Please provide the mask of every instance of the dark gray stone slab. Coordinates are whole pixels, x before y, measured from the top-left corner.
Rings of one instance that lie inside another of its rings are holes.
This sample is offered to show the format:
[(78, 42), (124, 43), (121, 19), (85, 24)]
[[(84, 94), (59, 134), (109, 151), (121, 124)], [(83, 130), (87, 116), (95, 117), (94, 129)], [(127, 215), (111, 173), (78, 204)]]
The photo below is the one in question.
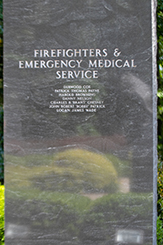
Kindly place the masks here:
[(156, 153), (156, 52), (155, 9), (156, 1), (135, 0), (86, 0), (82, 1), (70, 0), (25, 1), (11, 0), (4, 2), (5, 30), (5, 81), (4, 85), (5, 97), (5, 171), (6, 193), (6, 245), (54, 244), (91, 245), (132, 244), (140, 244), (147, 245), (156, 244), (156, 166), (157, 162)]

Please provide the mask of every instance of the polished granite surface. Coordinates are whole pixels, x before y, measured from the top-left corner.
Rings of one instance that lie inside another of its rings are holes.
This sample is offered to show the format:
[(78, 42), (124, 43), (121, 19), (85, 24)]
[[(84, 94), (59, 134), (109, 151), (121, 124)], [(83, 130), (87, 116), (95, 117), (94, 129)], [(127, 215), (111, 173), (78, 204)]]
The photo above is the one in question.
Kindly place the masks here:
[(153, 244), (153, 121), (153, 78), (152, 60), (154, 56), (152, 45), (152, 29), (151, 4), (155, 1), (139, 0), (40, 0), (9, 0), (4, 2), (5, 30), (5, 80), (4, 85), (5, 97), (5, 174), (6, 196), (6, 245), (69, 245), (91, 245), (138, 244), (149, 245)]

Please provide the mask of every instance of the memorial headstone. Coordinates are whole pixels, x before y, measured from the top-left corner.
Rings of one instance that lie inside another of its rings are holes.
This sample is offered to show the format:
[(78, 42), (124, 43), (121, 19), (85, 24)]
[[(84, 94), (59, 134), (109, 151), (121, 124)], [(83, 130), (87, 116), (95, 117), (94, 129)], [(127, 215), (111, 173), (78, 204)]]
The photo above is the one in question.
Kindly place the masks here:
[(60, 245), (103, 245), (138, 244), (149, 245), (156, 244), (155, 224), (156, 216), (156, 69), (156, 45), (155, 22), (156, 0), (54, 0), (9, 0), (4, 2), (5, 54), (4, 64), (5, 134), (5, 174), (6, 196), (6, 245)]

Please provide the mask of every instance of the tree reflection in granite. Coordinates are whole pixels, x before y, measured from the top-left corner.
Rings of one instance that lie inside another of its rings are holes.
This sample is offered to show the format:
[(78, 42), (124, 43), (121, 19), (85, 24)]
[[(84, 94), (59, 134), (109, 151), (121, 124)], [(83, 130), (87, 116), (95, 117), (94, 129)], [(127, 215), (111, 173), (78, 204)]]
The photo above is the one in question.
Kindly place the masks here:
[[(119, 165), (130, 166), (126, 162), (111, 156), (112, 161), (107, 158), (107, 156), (81, 149), (70, 149), (51, 155), (40, 155), (20, 157), (8, 156), (8, 163), (6, 167), (7, 175), (7, 194), (10, 201), (7, 203), (6, 216), (11, 224), (7, 229), (6, 236), (9, 240), (12, 238), (13, 244), (20, 240), (27, 244), (29, 238), (40, 242), (47, 241), (49, 245), (57, 242), (61, 242), (65, 243), (69, 241), (73, 244), (102, 244), (105, 242), (108, 244), (115, 244), (115, 238), (117, 229), (131, 229), (136, 231), (142, 230), (144, 233), (144, 241), (147, 242), (151, 239), (149, 235), (152, 230), (151, 222), (152, 198), (151, 194), (139, 194), (133, 193), (124, 194), (120, 193), (118, 187), (121, 180), (120, 176), (124, 176), (124, 173), (118, 169), (116, 162), (120, 161)], [(23, 230), (18, 236), (17, 227), (26, 227), (27, 235), (23, 237)], [(32, 161), (38, 162), (38, 165), (31, 167)], [(16, 192), (14, 187), (20, 185)], [(17, 196), (19, 196), (19, 202), (17, 202)], [(24, 158), (24, 167), (22, 164)], [(19, 215), (11, 215), (15, 213)], [(113, 160), (115, 158), (115, 165)], [(14, 170), (16, 166), (16, 173)]]

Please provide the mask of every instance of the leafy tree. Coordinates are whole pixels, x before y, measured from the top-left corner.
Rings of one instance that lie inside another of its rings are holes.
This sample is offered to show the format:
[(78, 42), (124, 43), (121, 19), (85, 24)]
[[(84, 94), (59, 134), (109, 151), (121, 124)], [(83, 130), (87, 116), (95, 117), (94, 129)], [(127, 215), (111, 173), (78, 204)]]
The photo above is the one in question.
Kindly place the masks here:
[(159, 157), (158, 164), (158, 199), (157, 206), (158, 210), (157, 231), (157, 245), (161, 245), (163, 241), (162, 239), (163, 231), (163, 173), (163, 123), (163, 0), (158, 0), (157, 15), (157, 36), (158, 40), (157, 59), (157, 64), (158, 90), (158, 159)]
[(162, 173), (163, 167), (163, 0), (158, 0), (157, 17), (157, 26), (158, 46), (157, 57), (158, 75), (157, 73), (158, 77), (158, 154), (159, 158), (158, 167), (158, 215), (159, 215), (163, 216), (163, 205), (161, 205), (161, 202), (163, 202), (162, 190), (163, 188), (163, 177), (161, 171)]
[(4, 186), (0, 186), (0, 244), (3, 245), (4, 243)]
[(158, 43), (157, 58), (157, 62), (158, 70), (157, 68), (158, 74), (157, 72), (158, 78), (158, 147), (159, 159), (162, 160), (163, 160), (163, 2), (162, 0), (158, 0), (157, 17), (157, 29)]

